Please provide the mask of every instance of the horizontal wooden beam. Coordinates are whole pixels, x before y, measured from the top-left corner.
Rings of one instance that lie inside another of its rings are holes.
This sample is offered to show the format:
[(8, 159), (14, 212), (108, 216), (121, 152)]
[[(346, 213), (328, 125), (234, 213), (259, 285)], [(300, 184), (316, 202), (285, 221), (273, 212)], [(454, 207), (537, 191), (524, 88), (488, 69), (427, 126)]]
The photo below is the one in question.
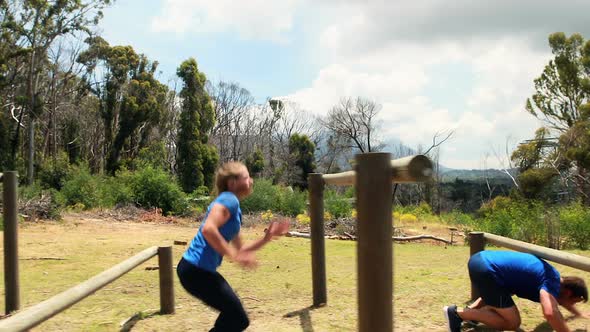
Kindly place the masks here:
[[(392, 183), (405, 183), (424, 182), (429, 180), (433, 173), (433, 168), (432, 163), (429, 158), (423, 155), (415, 155), (393, 160), (391, 160), (392, 176)], [(341, 186), (352, 185), (355, 183), (356, 174), (354, 170), (340, 173), (330, 174), (323, 174), (324, 183), (328, 184)]]
[(144, 250), (136, 255), (89, 279), (45, 301), (39, 303), (25, 310), (5, 319), (0, 320), (0, 332), (26, 331), (32, 328), (64, 310), (100, 289), (151, 258), (158, 254), (158, 247), (154, 246)]
[(541, 258), (555, 262), (564, 265), (589, 272), (590, 272), (590, 258), (553, 249), (524, 242), (488, 233), (484, 233), (484, 237), (486, 243), (511, 249), (522, 252), (525, 252), (533, 254)]

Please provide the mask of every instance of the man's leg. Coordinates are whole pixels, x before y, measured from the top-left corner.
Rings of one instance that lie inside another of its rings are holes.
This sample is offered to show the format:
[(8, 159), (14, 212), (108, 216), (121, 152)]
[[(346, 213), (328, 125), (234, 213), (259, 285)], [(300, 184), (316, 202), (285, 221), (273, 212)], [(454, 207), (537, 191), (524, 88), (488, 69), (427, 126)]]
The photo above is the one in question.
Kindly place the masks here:
[(457, 310), (457, 314), (464, 320), (471, 320), (480, 322), (489, 327), (500, 330), (517, 330), (520, 325), (521, 320), (518, 308), (515, 305), (508, 308), (498, 308), (490, 306), (484, 306), (478, 309), (461, 309)]
[(480, 297), (473, 302), (469, 305), (466, 307), (469, 309), (479, 309), (486, 305), (482, 298)]

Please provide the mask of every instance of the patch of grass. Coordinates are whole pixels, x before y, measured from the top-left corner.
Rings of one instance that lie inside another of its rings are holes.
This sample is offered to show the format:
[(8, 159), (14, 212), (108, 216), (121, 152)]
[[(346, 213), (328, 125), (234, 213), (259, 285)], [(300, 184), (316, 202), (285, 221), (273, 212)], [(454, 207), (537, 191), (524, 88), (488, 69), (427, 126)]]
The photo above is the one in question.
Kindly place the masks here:
[[(284, 238), (273, 242), (257, 253), (261, 265), (255, 271), (245, 271), (226, 260), (219, 270), (238, 293), (251, 319), (250, 331), (356, 331), (357, 308), (356, 293), (356, 243), (351, 241), (326, 240), (328, 306), (312, 310), (312, 284), (309, 240), (300, 238)], [(24, 308), (34, 305), (95, 275), (153, 245), (169, 245), (175, 240), (190, 241), (198, 229), (198, 224), (188, 226), (143, 224), (79, 219), (73, 220), (66, 216), (63, 223), (42, 223), (30, 224), (20, 229), (21, 303)], [(449, 303), (465, 304), (470, 294), (466, 264), (470, 249), (465, 246), (448, 246), (412, 243), (394, 245), (394, 323), (396, 331), (445, 331), (442, 307)], [(154, 258), (33, 330), (40, 331), (120, 331), (121, 323), (140, 312), (150, 312), (159, 308), (158, 271), (144, 270), (149, 266), (157, 266), (158, 259)], [(176, 313), (172, 315), (148, 315), (135, 322), (132, 331), (174, 331), (205, 330), (213, 324), (218, 314), (187, 294), (175, 278)], [(517, 300), (522, 316), (524, 330), (549, 331), (542, 328), (543, 319), (538, 304)], [(263, 225), (243, 229), (246, 242), (263, 235)], [(590, 274), (559, 266), (563, 274), (578, 275), (589, 281)], [(181, 256), (186, 246), (173, 246), (175, 263)], [(587, 321), (579, 320), (570, 323), (571, 328), (587, 328)], [(25, 258), (58, 257), (65, 260), (34, 260)], [(590, 308), (589, 304), (583, 304), (580, 309), (586, 313)], [(586, 250), (574, 253), (590, 256)], [(0, 305), (4, 306), (4, 298), (0, 297)]]

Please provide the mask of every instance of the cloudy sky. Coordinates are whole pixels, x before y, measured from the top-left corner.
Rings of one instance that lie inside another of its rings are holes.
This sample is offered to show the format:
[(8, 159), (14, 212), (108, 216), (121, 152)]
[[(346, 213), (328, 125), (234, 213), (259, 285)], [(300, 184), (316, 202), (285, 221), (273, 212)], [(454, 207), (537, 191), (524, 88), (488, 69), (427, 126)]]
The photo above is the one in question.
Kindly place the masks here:
[(533, 91), (533, 82), (552, 56), (546, 39), (551, 32), (580, 33), (586, 39), (590, 38), (588, 19), (590, 0), (497, 0), (491, 1), (455, 0), (414, 0), (410, 1), (362, 0), (119, 0), (107, 10), (100, 27), (106, 40), (112, 45), (131, 45), (137, 51), (160, 63), (160, 79), (165, 82), (174, 78), (176, 67), (187, 58), (195, 57), (201, 70), (212, 80), (234, 81), (249, 90), (258, 102), (270, 97), (281, 97), (297, 103), (304, 109), (318, 115), (326, 114), (341, 97), (361, 95), (382, 104), (379, 120), (382, 138), (399, 140), (411, 147), (430, 146), (434, 133), (453, 130), (455, 135), (441, 148), (441, 164), (454, 168), (500, 167), (507, 147), (511, 150), (521, 141), (530, 137), (541, 124), (524, 110), (524, 103)]

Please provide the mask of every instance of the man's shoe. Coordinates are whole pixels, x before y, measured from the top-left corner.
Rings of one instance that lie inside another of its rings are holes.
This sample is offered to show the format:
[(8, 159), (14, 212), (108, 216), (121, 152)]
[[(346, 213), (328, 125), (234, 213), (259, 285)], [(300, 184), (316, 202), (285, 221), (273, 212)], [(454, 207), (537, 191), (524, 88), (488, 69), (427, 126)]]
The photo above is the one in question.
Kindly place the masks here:
[(443, 309), (444, 315), (447, 322), (448, 330), (448, 332), (460, 332), (461, 328), (462, 319), (459, 316), (457, 312), (457, 307), (456, 305), (453, 305), (449, 306), (445, 306)]

